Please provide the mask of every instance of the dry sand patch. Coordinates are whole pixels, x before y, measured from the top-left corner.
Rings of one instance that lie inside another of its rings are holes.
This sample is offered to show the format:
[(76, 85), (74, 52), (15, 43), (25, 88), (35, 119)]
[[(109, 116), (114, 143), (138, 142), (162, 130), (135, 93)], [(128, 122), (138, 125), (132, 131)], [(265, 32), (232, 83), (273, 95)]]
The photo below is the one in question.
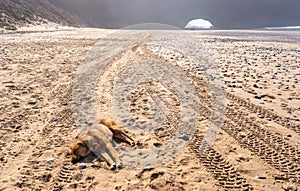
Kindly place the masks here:
[[(218, 34), (211, 32), (192, 32), (201, 39), (206, 47), (220, 64), (225, 78), (228, 102), (224, 125), (214, 145), (204, 154), (199, 154), (199, 147), (211, 112), (209, 90), (204, 78), (197, 73), (197, 68), (189, 67), (189, 60), (178, 52), (161, 47), (143, 44), (129, 51), (138, 57), (162, 59), (186, 72), (187, 76), (193, 80), (200, 100), (199, 106), (202, 115), (199, 121), (198, 130), (187, 149), (174, 159), (163, 165), (141, 169), (123, 169), (116, 173), (107, 170), (106, 163), (99, 161), (88, 163), (86, 169), (80, 169), (77, 165), (73, 165), (67, 153), (70, 145), (76, 140), (77, 130), (73, 119), (71, 107), (72, 89), (72, 80), (75, 76), (76, 69), (87, 52), (94, 44), (113, 31), (98, 29), (73, 29), (50, 31), (38, 31), (21, 34), (0, 34), (0, 83), (1, 114), (0, 145), (0, 172), (2, 176), (0, 190), (176, 190), (283, 190), (289, 186), (299, 186), (299, 148), (300, 88), (299, 84), (300, 78), (300, 43), (290, 36), (299, 37), (299, 32), (281, 32), (280, 35), (286, 38), (279, 38), (277, 32), (273, 35), (262, 35), (261, 31), (244, 33), (232, 32)], [(162, 131), (152, 135), (146, 135), (140, 140), (146, 145), (151, 146), (163, 143), (163, 135), (173, 132), (168, 127), (176, 128), (176, 116), (178, 112), (176, 97), (159, 84), (153, 83), (154, 90), (145, 91), (145, 84), (132, 93), (131, 112), (141, 120), (149, 119), (151, 96), (161, 92), (163, 100), (170, 105), (170, 114)], [(113, 76), (117, 74), (132, 61), (129, 55), (116, 55), (98, 83), (97, 90), (97, 110), (106, 111), (111, 116), (111, 91), (113, 84)], [(53, 157), (54, 162), (46, 162)]]

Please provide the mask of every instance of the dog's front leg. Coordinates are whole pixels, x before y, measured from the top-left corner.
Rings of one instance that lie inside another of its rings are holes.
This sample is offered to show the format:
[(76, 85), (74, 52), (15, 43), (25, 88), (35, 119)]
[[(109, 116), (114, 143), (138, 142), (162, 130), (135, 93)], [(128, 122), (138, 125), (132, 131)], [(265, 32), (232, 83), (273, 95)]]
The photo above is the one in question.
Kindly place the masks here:
[(104, 152), (101, 152), (100, 154), (105, 160), (109, 165), (110, 166), (109, 169), (112, 170), (116, 169), (116, 164), (113, 160), (108, 153)]
[(93, 146), (93, 151), (98, 157), (102, 157), (110, 166), (110, 168), (112, 168), (114, 164), (115, 167), (115, 162), (112, 157), (108, 154), (109, 151), (107, 149), (104, 144), (102, 144), (94, 143)]
[(119, 158), (117, 153), (113, 146), (112, 146), (110, 142), (105, 143), (107, 144), (94, 144), (94, 153), (95, 151), (96, 155), (100, 155), (108, 164), (109, 165), (111, 170), (118, 169), (116, 168), (121, 168), (124, 166)]

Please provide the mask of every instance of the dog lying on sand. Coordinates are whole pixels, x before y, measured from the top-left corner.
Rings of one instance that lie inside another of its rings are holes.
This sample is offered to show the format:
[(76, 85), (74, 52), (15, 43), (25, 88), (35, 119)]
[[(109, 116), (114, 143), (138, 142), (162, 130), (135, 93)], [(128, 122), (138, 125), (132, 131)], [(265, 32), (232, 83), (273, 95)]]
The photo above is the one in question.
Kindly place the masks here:
[(112, 144), (112, 139), (116, 139), (127, 143), (133, 146), (136, 144), (136, 140), (131, 136), (112, 119), (100, 118), (92, 125), (86, 135), (84, 136), (72, 146), (70, 153), (72, 157), (72, 163), (74, 164), (78, 162), (93, 152), (99, 157), (103, 159), (110, 165), (110, 169), (122, 168), (122, 163), (118, 156), (118, 155)]

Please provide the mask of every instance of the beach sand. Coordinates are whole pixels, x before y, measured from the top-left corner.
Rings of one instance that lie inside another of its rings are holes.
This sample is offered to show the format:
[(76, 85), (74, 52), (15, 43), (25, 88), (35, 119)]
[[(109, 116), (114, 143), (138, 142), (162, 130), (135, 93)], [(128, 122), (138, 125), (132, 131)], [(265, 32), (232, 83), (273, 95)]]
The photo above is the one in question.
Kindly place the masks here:
[[(196, 133), (186, 148), (173, 159), (157, 166), (140, 168), (126, 168), (115, 172), (108, 170), (107, 164), (101, 160), (87, 163), (87, 168), (81, 170), (78, 164), (73, 165), (68, 154), (70, 146), (79, 138), (72, 111), (72, 87), (77, 68), (85, 57), (87, 52), (99, 41), (115, 41), (117, 46), (119, 41), (109, 38), (113, 30), (86, 28), (57, 27), (37, 28), (0, 34), (0, 98), (1, 102), (0, 133), (0, 190), (157, 190), (283, 190), (300, 188), (299, 140), (300, 136), (300, 32), (294, 31), (189, 31), (188, 33), (198, 38), (219, 66), (224, 76), (227, 104), (224, 123), (212, 146), (203, 154), (199, 152), (199, 145), (202, 141), (205, 125), (209, 123), (211, 108), (209, 90), (206, 82), (189, 63), (189, 59), (178, 51), (163, 47), (144, 44), (131, 47), (120, 55), (113, 55), (111, 62), (98, 80), (96, 95), (97, 111), (114, 118), (111, 103), (114, 78), (135, 59), (160, 59), (181, 69), (193, 82), (199, 100), (200, 115)], [(177, 119), (180, 114), (178, 97), (160, 83), (141, 84), (132, 94), (129, 109), (133, 116), (140, 121), (148, 121), (151, 117), (152, 96), (160, 97), (169, 111), (160, 131), (153, 134), (135, 135), (145, 148), (162, 144), (178, 128)]]

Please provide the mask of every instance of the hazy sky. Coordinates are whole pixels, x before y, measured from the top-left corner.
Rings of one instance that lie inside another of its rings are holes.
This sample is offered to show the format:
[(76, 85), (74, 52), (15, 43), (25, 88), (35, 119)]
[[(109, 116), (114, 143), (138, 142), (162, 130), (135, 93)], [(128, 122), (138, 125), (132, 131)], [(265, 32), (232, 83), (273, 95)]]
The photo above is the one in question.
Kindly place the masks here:
[(257, 28), (267, 26), (275, 26), (300, 25), (300, 0), (50, 0), (58, 3), (68, 10), (79, 15), (89, 21), (92, 25), (113, 28), (118, 28), (139, 23), (152, 22), (168, 24), (180, 27), (184, 27), (187, 22), (192, 19), (199, 18), (210, 20), (216, 28)]

